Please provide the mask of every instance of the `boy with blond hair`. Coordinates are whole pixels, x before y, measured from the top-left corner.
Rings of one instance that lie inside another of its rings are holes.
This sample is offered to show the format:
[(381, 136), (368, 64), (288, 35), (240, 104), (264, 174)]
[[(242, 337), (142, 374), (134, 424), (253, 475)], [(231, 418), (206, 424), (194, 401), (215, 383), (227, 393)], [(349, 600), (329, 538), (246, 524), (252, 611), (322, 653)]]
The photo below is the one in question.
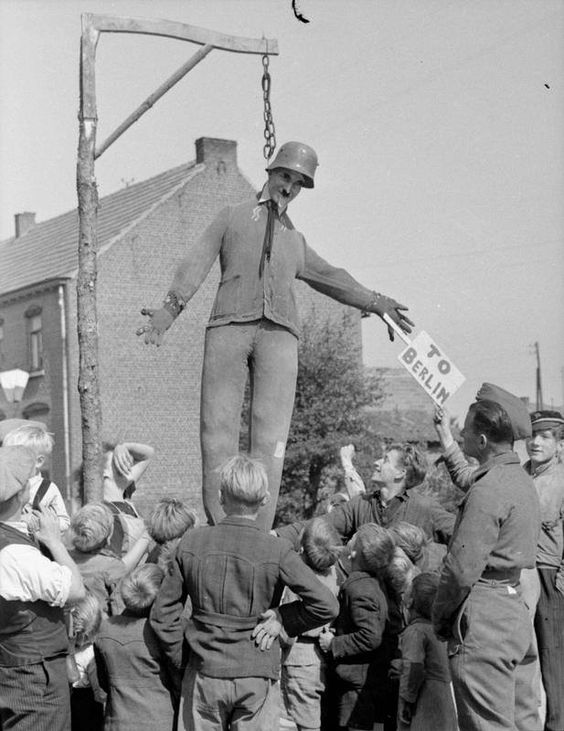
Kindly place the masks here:
[(157, 564), (166, 569), (176, 547), (181, 538), (186, 531), (197, 526), (198, 522), (196, 513), (180, 501), (173, 498), (163, 498), (155, 506), (147, 522), (147, 531), (156, 544), (147, 558), (148, 562)]
[[(276, 684), (280, 671), (280, 649), (278, 637), (283, 628), (289, 636), (296, 636), (332, 620), (338, 609), (336, 599), (286, 542), (268, 534), (257, 522), (259, 511), (269, 498), (266, 470), (260, 463), (240, 454), (228, 460), (221, 469), (219, 499), (226, 516), (218, 525), (190, 529), (181, 540), (152, 610), (150, 622), (172, 663), (181, 667), (184, 640), (190, 646), (190, 662), (183, 678), (181, 693), (180, 730), (195, 731), (202, 728), (251, 730), (277, 728), (277, 712)], [(279, 606), (285, 584), (302, 599)], [(192, 603), (192, 615), (185, 627), (181, 621), (184, 604), (188, 596)]]
[(99, 600), (104, 611), (109, 614), (113, 614), (121, 607), (120, 603), (115, 604), (115, 599), (112, 595), (119, 581), (139, 564), (149, 549), (150, 538), (146, 530), (127, 553), (120, 557), (116, 556), (109, 545), (114, 525), (113, 515), (105, 503), (92, 502), (82, 507), (71, 519), (71, 539), (73, 547), (71, 555), (78, 566), (86, 585)]
[(56, 516), (61, 532), (67, 531), (70, 523), (70, 519), (63, 499), (58, 487), (48, 477), (44, 477), (41, 471), (45, 466), (53, 450), (54, 444), (53, 436), (42, 427), (37, 425), (25, 425), (17, 428), (6, 435), (3, 441), (3, 446), (14, 446), (18, 445), (25, 446), (31, 449), (35, 456), (35, 465), (33, 475), (30, 481), (30, 500), (24, 507), (23, 516), (25, 521), (36, 523), (33, 519), (33, 510), (38, 510), (40, 506), (51, 509)]

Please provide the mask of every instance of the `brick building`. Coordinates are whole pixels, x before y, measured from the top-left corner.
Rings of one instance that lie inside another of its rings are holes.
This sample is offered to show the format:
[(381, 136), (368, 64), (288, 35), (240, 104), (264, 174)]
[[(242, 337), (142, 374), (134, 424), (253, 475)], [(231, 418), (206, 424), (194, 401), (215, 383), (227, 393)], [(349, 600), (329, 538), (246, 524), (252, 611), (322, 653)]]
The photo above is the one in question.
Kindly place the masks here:
[[(238, 168), (236, 142), (202, 137), (196, 141), (196, 160), (101, 198), (98, 213), (98, 285), (99, 367), (104, 437), (111, 439), (146, 442), (156, 447), (156, 455), (144, 477), (136, 499), (142, 510), (148, 508), (159, 494), (182, 498), (198, 510), (200, 505), (199, 396), (204, 333), (218, 281), (217, 263), (189, 306), (168, 333), (164, 348), (144, 347), (134, 333), (144, 320), (139, 311), (145, 306), (158, 306), (170, 283), (175, 265), (223, 206), (247, 199), (256, 192)], [(0, 372), (19, 367), (31, 373), (22, 402), (10, 405), (0, 392), (0, 419), (19, 416), (42, 420), (55, 435), (56, 443), (50, 473), (68, 502), (76, 498), (76, 473), (81, 463), (81, 438), (78, 390), (78, 350), (76, 314), (78, 215), (76, 210), (37, 224), (33, 212), (16, 215), (16, 236), (0, 244)], [(297, 282), (302, 314), (313, 307), (318, 316), (332, 316), (343, 307)], [(356, 312), (354, 334), (360, 340), (360, 315)]]

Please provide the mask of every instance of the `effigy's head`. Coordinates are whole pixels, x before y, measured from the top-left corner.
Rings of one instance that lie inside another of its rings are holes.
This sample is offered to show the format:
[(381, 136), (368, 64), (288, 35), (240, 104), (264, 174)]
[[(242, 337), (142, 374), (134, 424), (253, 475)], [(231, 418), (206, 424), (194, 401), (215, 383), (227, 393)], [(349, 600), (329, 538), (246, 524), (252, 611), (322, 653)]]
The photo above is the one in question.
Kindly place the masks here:
[(266, 169), (269, 173), (279, 168), (301, 174), (303, 178), (302, 186), (310, 189), (314, 187), (314, 178), (316, 169), (318, 166), (318, 158), (314, 149), (305, 143), (290, 141), (283, 144), (278, 150), (273, 160), (267, 165)]

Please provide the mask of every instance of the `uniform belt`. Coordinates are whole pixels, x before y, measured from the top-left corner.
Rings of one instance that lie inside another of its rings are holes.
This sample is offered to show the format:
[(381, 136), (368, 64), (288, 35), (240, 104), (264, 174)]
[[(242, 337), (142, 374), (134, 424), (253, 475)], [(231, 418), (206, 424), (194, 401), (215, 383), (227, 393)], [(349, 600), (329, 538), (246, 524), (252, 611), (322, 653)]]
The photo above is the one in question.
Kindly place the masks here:
[(307, 636), (298, 636), (296, 640), (297, 643), (312, 644), (316, 644), (318, 639), (317, 637)]
[(510, 584), (515, 584), (519, 583), (521, 571), (520, 569), (490, 569), (485, 569), (480, 578), (487, 581), (498, 581)]
[(260, 620), (260, 616), (253, 616), (247, 617), (215, 613), (200, 609), (194, 609), (192, 614), (191, 619), (202, 623), (208, 625), (223, 627), (230, 629), (239, 629), (241, 630), (254, 628)]

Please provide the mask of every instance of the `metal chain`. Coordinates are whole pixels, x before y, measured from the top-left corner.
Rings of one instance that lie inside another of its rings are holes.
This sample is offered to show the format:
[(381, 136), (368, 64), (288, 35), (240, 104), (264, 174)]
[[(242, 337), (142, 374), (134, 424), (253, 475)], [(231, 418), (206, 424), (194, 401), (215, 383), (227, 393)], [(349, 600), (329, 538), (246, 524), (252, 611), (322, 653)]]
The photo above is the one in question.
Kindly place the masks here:
[(270, 101), (271, 77), (269, 71), (269, 57), (267, 53), (262, 56), (263, 74), (261, 83), (263, 92), (264, 109), (263, 116), (265, 124), (264, 134), (265, 142), (263, 149), (263, 155), (267, 161), (271, 158), (276, 146), (276, 142), (275, 129)]

